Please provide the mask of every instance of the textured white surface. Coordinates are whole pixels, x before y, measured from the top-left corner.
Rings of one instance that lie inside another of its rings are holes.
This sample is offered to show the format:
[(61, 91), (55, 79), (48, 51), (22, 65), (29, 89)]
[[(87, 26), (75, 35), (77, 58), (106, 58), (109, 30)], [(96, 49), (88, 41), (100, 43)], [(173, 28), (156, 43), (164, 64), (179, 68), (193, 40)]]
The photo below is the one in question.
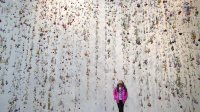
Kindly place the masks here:
[(113, 95), (113, 89), (119, 78), (125, 81), (129, 94), (125, 107), (125, 112), (200, 112), (200, 57), (200, 13), (200, 0), (115, 0), (111, 1), (97, 0), (28, 0), (24, 1), (20, 0), (0, 0), (0, 102), (0, 111), (5, 112), (9, 111), (32, 112), (32, 111), (41, 112), (49, 111), (68, 112), (118, 112), (117, 105), (114, 100)]

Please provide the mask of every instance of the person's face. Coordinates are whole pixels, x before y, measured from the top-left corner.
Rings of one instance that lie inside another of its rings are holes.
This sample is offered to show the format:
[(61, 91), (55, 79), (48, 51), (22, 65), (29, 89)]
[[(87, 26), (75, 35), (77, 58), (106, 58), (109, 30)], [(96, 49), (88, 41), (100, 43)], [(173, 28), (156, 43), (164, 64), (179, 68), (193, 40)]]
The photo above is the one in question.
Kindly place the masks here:
[(119, 83), (119, 87), (122, 87), (122, 83)]

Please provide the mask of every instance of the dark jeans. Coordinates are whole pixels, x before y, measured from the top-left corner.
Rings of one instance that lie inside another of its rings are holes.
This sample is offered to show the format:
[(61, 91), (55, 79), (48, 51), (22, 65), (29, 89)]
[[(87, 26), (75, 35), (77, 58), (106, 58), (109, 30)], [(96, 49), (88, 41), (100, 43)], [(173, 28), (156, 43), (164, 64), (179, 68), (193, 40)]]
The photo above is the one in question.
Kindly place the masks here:
[(123, 109), (124, 105), (122, 101), (123, 100), (119, 100), (119, 103), (117, 103), (119, 111), (119, 112), (123, 112)]

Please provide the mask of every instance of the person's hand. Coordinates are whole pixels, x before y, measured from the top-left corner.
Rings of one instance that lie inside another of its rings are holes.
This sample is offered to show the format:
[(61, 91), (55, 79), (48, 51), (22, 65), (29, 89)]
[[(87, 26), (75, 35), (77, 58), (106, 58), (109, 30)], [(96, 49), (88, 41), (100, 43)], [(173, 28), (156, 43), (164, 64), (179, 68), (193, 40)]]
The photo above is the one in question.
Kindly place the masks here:
[(125, 104), (125, 101), (122, 103)]

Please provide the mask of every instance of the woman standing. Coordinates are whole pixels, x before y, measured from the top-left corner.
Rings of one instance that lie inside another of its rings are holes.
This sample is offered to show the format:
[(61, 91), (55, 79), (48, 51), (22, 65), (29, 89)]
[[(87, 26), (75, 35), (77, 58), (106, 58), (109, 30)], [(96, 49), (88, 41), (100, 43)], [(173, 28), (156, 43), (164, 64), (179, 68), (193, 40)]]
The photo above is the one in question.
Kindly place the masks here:
[(119, 112), (125, 112), (123, 111), (124, 109), (123, 108), (128, 96), (128, 92), (126, 87), (123, 81), (121, 80), (120, 79), (117, 85), (117, 87), (115, 87), (113, 92), (114, 98), (115, 99), (118, 106)]

